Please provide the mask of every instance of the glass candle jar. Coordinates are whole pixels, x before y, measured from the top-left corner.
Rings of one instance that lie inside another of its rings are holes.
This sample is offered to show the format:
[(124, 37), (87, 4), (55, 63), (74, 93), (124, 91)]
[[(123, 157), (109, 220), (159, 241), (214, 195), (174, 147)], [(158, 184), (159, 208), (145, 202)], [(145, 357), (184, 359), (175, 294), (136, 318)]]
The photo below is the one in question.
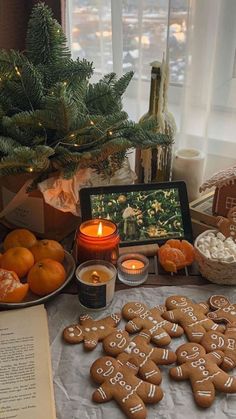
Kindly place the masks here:
[(144, 256), (140, 254), (136, 253), (131, 253), (129, 254), (125, 254), (119, 257), (117, 264), (118, 277), (120, 281), (127, 285), (132, 286), (140, 285), (146, 281), (148, 277), (149, 259)]
[(77, 263), (81, 263), (85, 261), (95, 259), (106, 260), (116, 265), (118, 257), (119, 251), (119, 240), (120, 242), (118, 231), (116, 224), (109, 220), (103, 219), (93, 219), (83, 222), (78, 228), (76, 234), (76, 249), (75, 256)]
[(79, 265), (77, 268), (75, 273), (78, 285), (78, 297), (81, 305), (86, 308), (95, 310), (100, 309), (106, 308), (111, 302), (113, 298), (115, 289), (115, 282), (117, 273), (116, 269), (112, 263), (102, 260), (90, 260)]

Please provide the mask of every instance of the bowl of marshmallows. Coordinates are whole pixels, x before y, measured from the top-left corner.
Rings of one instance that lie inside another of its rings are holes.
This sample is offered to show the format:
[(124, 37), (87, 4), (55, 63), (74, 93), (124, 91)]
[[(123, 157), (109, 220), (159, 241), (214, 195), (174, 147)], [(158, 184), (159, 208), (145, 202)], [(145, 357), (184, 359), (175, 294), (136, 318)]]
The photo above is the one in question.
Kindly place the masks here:
[(202, 275), (210, 281), (214, 283), (225, 285), (232, 285), (236, 284), (236, 243), (232, 237), (225, 237), (223, 233), (217, 230), (207, 230), (196, 238), (194, 245), (195, 251), (195, 257)]

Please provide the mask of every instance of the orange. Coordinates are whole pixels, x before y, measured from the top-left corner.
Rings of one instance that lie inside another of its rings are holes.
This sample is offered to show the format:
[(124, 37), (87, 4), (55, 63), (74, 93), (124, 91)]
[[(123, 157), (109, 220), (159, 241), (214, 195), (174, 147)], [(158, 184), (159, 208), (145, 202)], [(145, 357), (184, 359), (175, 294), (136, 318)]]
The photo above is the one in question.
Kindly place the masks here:
[(189, 265), (193, 262), (194, 258), (194, 249), (191, 243), (185, 240), (171, 239), (166, 242), (165, 244), (158, 249), (159, 260), (164, 269), (169, 272), (177, 272), (177, 270)]
[(62, 264), (50, 258), (46, 258), (36, 263), (30, 270), (27, 277), (27, 281), (32, 292), (40, 296), (43, 296), (49, 294), (54, 291), (62, 285), (66, 277), (66, 273), (64, 268)]
[(5, 251), (13, 247), (24, 247), (29, 248), (33, 246), (37, 241), (36, 237), (33, 233), (26, 229), (16, 229), (8, 233), (3, 242), (3, 246)]
[(193, 262), (195, 258), (195, 254), (193, 245), (187, 241), (186, 240), (182, 240), (181, 243), (181, 250), (185, 256), (186, 260), (189, 266), (192, 262)]
[(19, 277), (20, 278), (24, 277), (28, 272), (34, 264), (34, 258), (31, 252), (27, 248), (21, 247), (14, 247), (9, 249), (1, 256), (0, 263), (1, 268), (12, 271), (16, 272)]
[[(185, 265), (185, 257), (183, 253), (179, 249), (170, 247), (167, 243), (159, 249), (159, 259), (161, 264), (166, 270), (172, 272), (176, 272), (178, 268), (179, 269), (183, 268)], [(172, 262), (171, 264), (168, 262)], [(165, 267), (166, 264), (166, 269)]]
[(9, 303), (20, 302), (24, 299), (27, 293), (29, 288), (28, 284), (22, 284), (19, 279), (16, 273), (12, 271), (8, 271), (4, 269), (0, 269), (0, 301), (3, 302)]
[(64, 249), (60, 243), (54, 240), (44, 239), (43, 240), (39, 240), (35, 245), (34, 244), (30, 250), (34, 256), (35, 262), (37, 262), (45, 258), (48, 258), (53, 259), (59, 262), (62, 262), (64, 258), (64, 253), (65, 255)]

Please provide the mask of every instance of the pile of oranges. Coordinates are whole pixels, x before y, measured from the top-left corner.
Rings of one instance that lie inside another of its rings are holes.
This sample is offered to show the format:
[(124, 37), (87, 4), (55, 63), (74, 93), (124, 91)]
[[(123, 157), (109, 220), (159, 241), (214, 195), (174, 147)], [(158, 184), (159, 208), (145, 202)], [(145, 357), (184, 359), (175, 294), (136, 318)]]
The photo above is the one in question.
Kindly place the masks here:
[[(62, 285), (66, 278), (66, 273), (62, 263), (64, 258), (65, 253), (63, 248), (59, 242), (47, 239), (41, 240), (37, 240), (36, 236), (30, 231), (26, 229), (15, 229), (6, 236), (3, 243), (3, 252), (0, 256), (0, 302), (21, 302), (26, 296), (29, 289), (35, 294), (41, 296), (47, 295), (54, 291)], [(24, 283), (20, 281), (24, 278)]]

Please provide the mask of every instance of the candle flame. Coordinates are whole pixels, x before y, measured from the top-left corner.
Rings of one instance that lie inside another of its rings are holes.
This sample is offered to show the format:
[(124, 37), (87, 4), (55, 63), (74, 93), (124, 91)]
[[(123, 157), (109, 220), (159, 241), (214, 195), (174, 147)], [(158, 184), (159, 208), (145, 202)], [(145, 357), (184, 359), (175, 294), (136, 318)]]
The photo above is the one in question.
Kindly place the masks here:
[(103, 229), (102, 222), (100, 222), (98, 226), (97, 235), (99, 237), (101, 237), (103, 234)]
[(134, 264), (130, 267), (133, 269), (136, 269), (136, 266)]
[(93, 271), (91, 275), (92, 282), (95, 284), (100, 283), (100, 276), (97, 271)]

